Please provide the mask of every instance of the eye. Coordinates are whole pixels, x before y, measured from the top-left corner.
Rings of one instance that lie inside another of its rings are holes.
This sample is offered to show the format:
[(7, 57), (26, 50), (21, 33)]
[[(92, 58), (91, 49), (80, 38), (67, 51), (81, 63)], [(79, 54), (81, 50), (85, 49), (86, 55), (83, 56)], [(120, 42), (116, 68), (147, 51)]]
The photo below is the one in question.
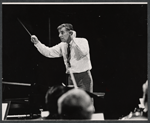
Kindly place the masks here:
[(62, 31), (59, 33), (64, 34), (64, 32)]

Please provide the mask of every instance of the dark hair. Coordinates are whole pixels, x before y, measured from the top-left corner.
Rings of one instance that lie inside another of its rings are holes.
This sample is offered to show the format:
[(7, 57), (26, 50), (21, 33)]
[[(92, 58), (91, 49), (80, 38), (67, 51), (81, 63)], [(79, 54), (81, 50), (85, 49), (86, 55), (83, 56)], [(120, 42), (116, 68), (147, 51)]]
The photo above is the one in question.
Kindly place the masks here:
[(58, 85), (60, 86), (52, 86), (47, 92), (45, 97), (45, 101), (47, 109), (50, 113), (50, 115), (45, 119), (48, 119), (59, 118), (58, 114), (57, 116), (58, 112), (57, 101), (60, 96), (66, 92), (66, 90), (64, 86)]
[(65, 30), (69, 30), (67, 31), (72, 30), (73, 30), (73, 25), (69, 23), (66, 23), (62, 24), (56, 28), (59, 30), (64, 27), (67, 29)]

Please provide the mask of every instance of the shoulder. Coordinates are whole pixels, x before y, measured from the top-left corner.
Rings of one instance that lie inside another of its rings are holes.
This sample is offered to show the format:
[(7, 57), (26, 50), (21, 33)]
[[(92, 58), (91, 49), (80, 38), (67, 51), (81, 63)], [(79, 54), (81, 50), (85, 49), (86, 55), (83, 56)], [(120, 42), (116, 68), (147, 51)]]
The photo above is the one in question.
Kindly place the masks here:
[(66, 43), (62, 42), (59, 43), (51, 47), (52, 49), (56, 49), (59, 50), (60, 48), (60, 50), (64, 48), (66, 45)]
[(87, 42), (87, 39), (85, 38), (74, 38), (74, 41), (76, 41), (79, 42), (77, 41)]
[(67, 44), (65, 42), (61, 42), (56, 45), (55, 46), (63, 47), (63, 46)]

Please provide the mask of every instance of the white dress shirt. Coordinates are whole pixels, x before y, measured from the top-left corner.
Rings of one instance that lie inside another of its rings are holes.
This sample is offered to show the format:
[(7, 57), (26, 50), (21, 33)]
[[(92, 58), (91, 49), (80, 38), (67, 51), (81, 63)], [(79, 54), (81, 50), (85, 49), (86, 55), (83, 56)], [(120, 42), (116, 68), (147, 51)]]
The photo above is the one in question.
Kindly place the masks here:
[[(70, 62), (71, 66), (70, 70), (71, 69), (73, 73), (77, 73), (84, 72), (88, 70), (92, 69), (90, 58), (89, 49), (88, 41), (84, 38), (72, 38), (74, 39), (70, 42), (71, 48), (71, 57)], [(54, 58), (63, 56), (65, 67), (66, 65), (66, 73), (68, 73), (67, 70), (68, 70), (67, 55), (67, 50), (68, 44), (64, 42), (60, 42), (60, 43), (52, 47), (48, 47), (43, 44), (40, 42), (38, 42), (35, 46), (41, 54), (45, 56), (50, 58)]]

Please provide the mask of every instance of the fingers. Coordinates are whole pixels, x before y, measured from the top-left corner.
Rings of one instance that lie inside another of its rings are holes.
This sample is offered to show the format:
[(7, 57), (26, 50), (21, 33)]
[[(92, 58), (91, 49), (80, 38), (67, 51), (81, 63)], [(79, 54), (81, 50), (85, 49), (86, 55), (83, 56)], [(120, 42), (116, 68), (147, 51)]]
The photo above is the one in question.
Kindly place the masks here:
[(31, 38), (31, 42), (35, 44), (37, 44), (39, 42), (38, 38), (34, 35), (32, 35)]
[(71, 29), (72, 34), (71, 37), (74, 38), (76, 37), (76, 32), (72, 30)]

